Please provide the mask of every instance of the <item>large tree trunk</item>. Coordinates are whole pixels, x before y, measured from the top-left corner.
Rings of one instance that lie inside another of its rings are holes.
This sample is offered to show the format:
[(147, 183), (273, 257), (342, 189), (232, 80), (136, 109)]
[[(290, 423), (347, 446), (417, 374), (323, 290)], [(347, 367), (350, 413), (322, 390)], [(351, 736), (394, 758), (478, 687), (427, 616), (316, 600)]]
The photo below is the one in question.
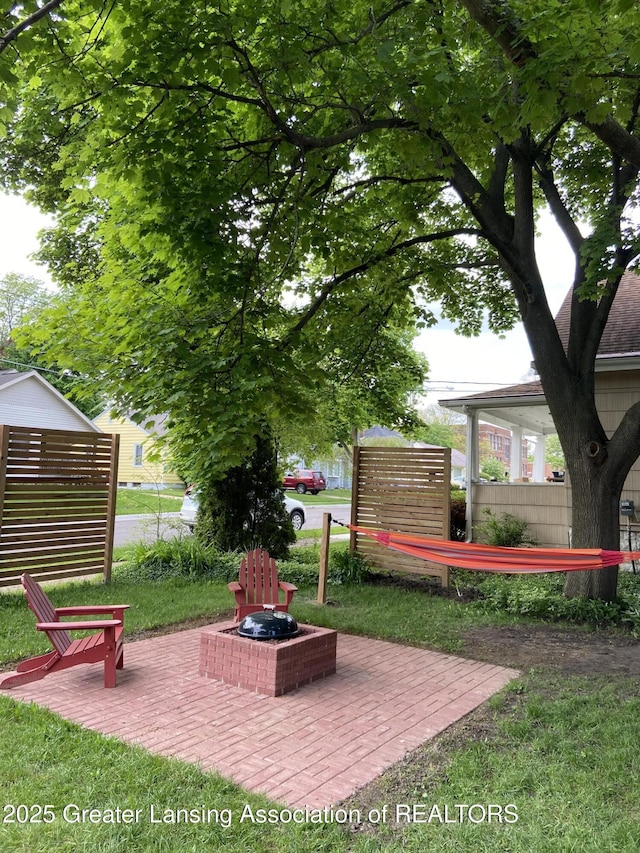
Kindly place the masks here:
[[(626, 477), (638, 453), (637, 416), (631, 409), (613, 435), (608, 436), (604, 429), (595, 401), (595, 377), (592, 360), (585, 358), (577, 344), (574, 353), (570, 342), (568, 356), (561, 346), (553, 323), (549, 322), (550, 316), (534, 309), (529, 316), (524, 312), (525, 324), (547, 400), (565, 456), (567, 470), (572, 491), (572, 547), (619, 550), (619, 502)], [(564, 592), (567, 597), (595, 598), (610, 602), (616, 595), (618, 568), (567, 573)], [(579, 329), (586, 322), (583, 315), (592, 308), (575, 301), (572, 324)], [(586, 332), (576, 333), (580, 344), (586, 339)]]
[[(583, 459), (571, 465), (567, 464), (572, 490), (572, 546), (576, 548), (603, 548), (609, 550), (619, 550), (620, 544), (619, 521), (619, 504), (623, 483), (609, 470), (606, 463), (598, 467)], [(606, 601), (611, 601), (616, 597), (618, 566), (603, 569), (567, 573), (563, 593), (569, 597), (597, 598)]]

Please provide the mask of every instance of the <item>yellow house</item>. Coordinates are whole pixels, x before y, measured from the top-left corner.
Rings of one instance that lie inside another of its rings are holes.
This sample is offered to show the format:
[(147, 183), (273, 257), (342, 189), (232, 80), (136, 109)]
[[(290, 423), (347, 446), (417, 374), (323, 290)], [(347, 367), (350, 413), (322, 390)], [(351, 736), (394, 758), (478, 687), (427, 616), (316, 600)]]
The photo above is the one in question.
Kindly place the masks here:
[(123, 486), (145, 488), (184, 488), (184, 481), (172, 470), (164, 450), (158, 448), (157, 439), (166, 433), (167, 414), (148, 418), (142, 426), (129, 418), (113, 415), (109, 410), (105, 410), (94, 419), (93, 423), (105, 433), (116, 433), (120, 435), (120, 441), (118, 471), (118, 485)]

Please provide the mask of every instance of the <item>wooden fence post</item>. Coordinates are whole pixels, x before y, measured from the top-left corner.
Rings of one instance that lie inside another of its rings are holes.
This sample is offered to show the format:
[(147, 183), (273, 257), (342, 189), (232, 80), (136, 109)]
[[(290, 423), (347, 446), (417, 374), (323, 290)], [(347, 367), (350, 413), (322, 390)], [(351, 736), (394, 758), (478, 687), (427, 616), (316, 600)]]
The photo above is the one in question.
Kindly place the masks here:
[(116, 512), (117, 492), (118, 480), (117, 482), (119, 455), (119, 448), (120, 434), (113, 434), (111, 437), (111, 454), (109, 470), (109, 494), (107, 503), (106, 518), (106, 530), (103, 575), (105, 583), (109, 583), (111, 580)]
[(323, 519), (320, 552), (319, 576), (317, 600), (317, 604), (325, 604), (327, 600), (327, 586), (330, 538), (330, 532), (332, 517), (330, 513), (323, 513)]
[(350, 523), (352, 527), (350, 531), (349, 550), (351, 553), (355, 553), (357, 545), (357, 535), (353, 527), (358, 526), (360, 492), (359, 479), (361, 446), (355, 445), (353, 449), (352, 482), (351, 511)]

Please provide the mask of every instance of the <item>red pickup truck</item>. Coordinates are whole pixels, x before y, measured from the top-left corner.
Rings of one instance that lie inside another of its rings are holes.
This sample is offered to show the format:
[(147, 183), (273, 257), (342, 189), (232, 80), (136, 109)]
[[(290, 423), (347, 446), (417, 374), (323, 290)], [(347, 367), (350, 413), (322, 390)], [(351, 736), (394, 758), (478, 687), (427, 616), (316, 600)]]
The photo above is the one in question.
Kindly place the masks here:
[(287, 473), (283, 480), (283, 489), (291, 489), (300, 494), (304, 494), (308, 491), (315, 496), (320, 491), (326, 489), (326, 481), (322, 472), (305, 469), (301, 469), (291, 473)]

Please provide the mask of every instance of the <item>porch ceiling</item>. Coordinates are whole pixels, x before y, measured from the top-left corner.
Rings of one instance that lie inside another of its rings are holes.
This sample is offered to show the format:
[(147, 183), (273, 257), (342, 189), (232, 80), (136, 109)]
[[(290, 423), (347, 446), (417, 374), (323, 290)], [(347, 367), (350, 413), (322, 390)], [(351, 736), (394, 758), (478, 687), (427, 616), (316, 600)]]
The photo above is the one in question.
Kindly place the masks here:
[(476, 413), (479, 420), (485, 421), (506, 428), (519, 427), (525, 432), (548, 435), (557, 433), (544, 396), (538, 382), (461, 398), (440, 400), (440, 405), (466, 415)]

